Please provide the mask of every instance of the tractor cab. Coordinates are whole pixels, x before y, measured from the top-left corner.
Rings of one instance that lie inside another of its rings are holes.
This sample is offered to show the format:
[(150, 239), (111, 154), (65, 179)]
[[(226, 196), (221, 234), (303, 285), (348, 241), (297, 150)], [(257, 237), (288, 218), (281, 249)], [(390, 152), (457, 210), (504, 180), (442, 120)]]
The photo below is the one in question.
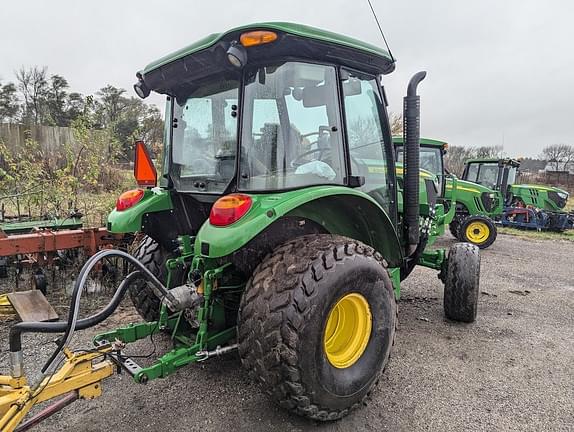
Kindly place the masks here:
[(519, 161), (512, 159), (474, 159), (466, 162), (462, 178), (464, 180), (484, 186), (490, 189), (498, 191), (502, 194), (503, 200), (506, 205), (510, 204), (512, 199), (511, 186), (515, 183), (518, 173), (518, 169), (520, 165)]
[[(429, 172), (437, 177), (438, 181), (438, 197), (444, 197), (446, 192), (446, 181), (447, 175), (444, 162), (444, 156), (447, 151), (448, 145), (446, 142), (427, 138), (420, 138), (420, 169)], [(393, 142), (395, 149), (396, 162), (400, 164), (404, 164), (404, 141), (402, 136), (393, 136)]]
[[(376, 188), (381, 193), (376, 199), (389, 210), (392, 178), (387, 175), (387, 157), (384, 137), (388, 131), (383, 128), (381, 119), (384, 109), (377, 78), (328, 65), (296, 61), (272, 61), (268, 64), (246, 68), (243, 74), (227, 79), (216, 76), (199, 88), (176, 95), (173, 101), (171, 159), (168, 172), (176, 190), (197, 196), (219, 195), (233, 191), (248, 193), (298, 189), (318, 185), (353, 186), (371, 191)], [(364, 122), (372, 127), (360, 129), (360, 122)], [(341, 115), (340, 106), (345, 103), (345, 116)], [(241, 104), (238, 98), (241, 91), (242, 97)], [(338, 98), (339, 86), (342, 97)]]
[[(136, 93), (144, 98), (152, 91), (166, 95), (165, 147), (160, 185), (172, 200), (176, 197), (178, 221), (163, 225), (156, 214), (141, 222), (152, 236), (162, 239), (168, 249), (182, 231), (196, 235), (209, 218), (211, 226), (227, 226), (237, 221), (239, 213), (223, 222), (220, 217), (220, 204), (214, 205), (222, 196), (236, 194), (251, 210), (259, 207), (258, 201), (264, 195), (300, 191), (299, 196), (311, 188), (340, 187), (367, 194), (373, 204), (384, 211), (395, 230), (399, 223), (393, 151), (381, 78), (394, 69), (394, 61), (385, 50), (366, 43), (314, 28), (286, 23), (265, 23), (240, 28), (211, 36), (150, 64), (137, 74)], [(116, 212), (109, 217), (109, 229), (125, 231), (125, 217)], [(411, 225), (419, 225), (411, 216)]]

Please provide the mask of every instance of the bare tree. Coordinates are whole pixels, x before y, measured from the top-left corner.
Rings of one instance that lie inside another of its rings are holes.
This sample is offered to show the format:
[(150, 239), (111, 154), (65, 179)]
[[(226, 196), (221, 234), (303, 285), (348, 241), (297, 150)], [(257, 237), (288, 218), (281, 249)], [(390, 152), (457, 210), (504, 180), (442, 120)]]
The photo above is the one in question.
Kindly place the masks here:
[(402, 114), (399, 114), (391, 113), (390, 118), (391, 135), (402, 135), (403, 131), (403, 118)]
[(481, 159), (498, 159), (504, 156), (502, 146), (494, 145), (492, 146), (469, 147), (457, 146), (449, 146), (445, 159), (445, 165), (450, 172), (458, 176), (461, 176), (464, 170), (465, 162), (470, 159), (480, 158)]
[(542, 158), (546, 159), (554, 171), (567, 171), (570, 163), (574, 161), (574, 146), (565, 144), (557, 144), (546, 146), (542, 151)]
[(494, 145), (490, 146), (483, 146), (477, 147), (473, 149), (474, 156), (472, 157), (489, 159), (490, 158), (501, 158), (503, 155), (503, 147), (499, 145)]
[(351, 148), (361, 145), (365, 145), (368, 143), (372, 143), (379, 142), (378, 129), (373, 118), (369, 117), (358, 117), (353, 120), (349, 126), (348, 134)]
[(21, 67), (16, 73), (16, 78), (18, 83), (18, 87), (24, 99), (23, 120), (35, 124), (42, 124), (46, 109), (45, 104), (48, 90), (47, 75), (47, 67), (42, 67), (34, 66), (29, 68)]
[(462, 175), (464, 169), (464, 165), (467, 160), (472, 158), (476, 156), (475, 149), (471, 147), (455, 146), (449, 146), (446, 154), (445, 161), (446, 168), (453, 174), (460, 176)]

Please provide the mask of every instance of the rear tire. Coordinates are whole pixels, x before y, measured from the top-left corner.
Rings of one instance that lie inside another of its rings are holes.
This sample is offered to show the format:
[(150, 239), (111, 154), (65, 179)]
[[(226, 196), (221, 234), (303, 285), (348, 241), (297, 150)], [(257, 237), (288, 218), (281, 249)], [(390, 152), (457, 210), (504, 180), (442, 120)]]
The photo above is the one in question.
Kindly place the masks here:
[(470, 323), (475, 321), (477, 314), (479, 291), (480, 269), (480, 256), (478, 247), (467, 243), (457, 243), (452, 246), (449, 251), (447, 263), (444, 291), (444, 312), (446, 317), (451, 320)]
[(397, 309), (392, 284), (381, 256), (371, 248), (355, 240), (333, 235), (309, 235), (297, 238), (278, 247), (257, 267), (248, 283), (241, 302), (238, 323), (239, 354), (250, 376), (281, 406), (292, 412), (316, 420), (333, 420), (341, 418), (360, 405), (368, 395), (389, 358), (395, 335)]
[[(167, 259), (171, 258), (171, 254), (166, 251), (154, 240), (151, 237), (145, 236), (138, 246), (133, 255), (137, 259), (165, 285), (167, 278), (167, 270), (165, 264)], [(130, 297), (134, 306), (141, 317), (148, 322), (155, 321), (159, 318), (160, 306), (160, 300), (151, 287), (145, 279), (137, 279), (129, 288)]]
[(461, 222), (459, 230), (459, 237), (460, 241), (470, 243), (475, 245), (482, 249), (484, 249), (492, 245), (495, 241), (497, 237), (497, 229), (492, 220), (486, 216), (474, 215), (466, 218)]

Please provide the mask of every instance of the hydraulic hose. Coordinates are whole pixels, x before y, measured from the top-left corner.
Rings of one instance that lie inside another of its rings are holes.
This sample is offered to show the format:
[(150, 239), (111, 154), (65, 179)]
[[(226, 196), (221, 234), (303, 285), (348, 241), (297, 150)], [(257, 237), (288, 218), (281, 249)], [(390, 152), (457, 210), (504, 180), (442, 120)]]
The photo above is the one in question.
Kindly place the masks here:
[[(68, 327), (68, 322), (24, 322), (18, 323), (11, 328), (9, 333), (10, 351), (15, 352), (21, 350), (21, 333), (60, 333), (65, 332)], [(111, 300), (104, 308), (96, 314), (80, 320), (76, 322), (75, 330), (82, 330), (98, 324), (106, 319), (116, 310), (124, 296), (131, 282), (141, 277), (140, 271), (136, 271), (129, 274), (120, 284)]]
[[(21, 352), (21, 334), (26, 332), (45, 333), (56, 333), (65, 332), (58, 342), (57, 347), (41, 370), (45, 376), (57, 362), (58, 355), (62, 352), (63, 348), (69, 344), (75, 330), (88, 328), (104, 320), (112, 314), (118, 306), (131, 282), (139, 277), (144, 277), (165, 296), (171, 299), (172, 295), (166, 287), (144, 266), (137, 259), (125, 252), (117, 250), (103, 250), (90, 257), (82, 268), (78, 277), (75, 282), (67, 322), (44, 323), (34, 322), (26, 322), (18, 323), (10, 329), (10, 352), (14, 355)], [(109, 304), (100, 312), (92, 316), (78, 321), (80, 299), (89, 274), (99, 261), (105, 258), (113, 256), (123, 258), (136, 267), (137, 271), (131, 273), (121, 283)]]

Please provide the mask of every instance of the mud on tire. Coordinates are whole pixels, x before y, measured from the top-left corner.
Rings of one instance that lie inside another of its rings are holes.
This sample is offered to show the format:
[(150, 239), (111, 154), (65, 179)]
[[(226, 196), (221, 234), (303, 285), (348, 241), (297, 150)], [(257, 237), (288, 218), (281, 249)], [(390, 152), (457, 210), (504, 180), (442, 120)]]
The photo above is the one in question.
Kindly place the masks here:
[(479, 250), (477, 246), (466, 243), (458, 243), (451, 246), (448, 256), (444, 289), (444, 312), (446, 317), (451, 320), (470, 323), (475, 321), (477, 314), (477, 310), (479, 294), (480, 266), (480, 259)]
[[(389, 358), (395, 334), (397, 308), (391, 281), (381, 256), (371, 248), (357, 241), (342, 237), (322, 234), (302, 236), (278, 247), (261, 262), (248, 283), (240, 305), (238, 324), (239, 355), (248, 372), (279, 405), (295, 413), (317, 420), (336, 420), (361, 404), (368, 395)], [(372, 325), (366, 346), (356, 361), (347, 367), (334, 367), (327, 356), (324, 341), (327, 319), (335, 304), (351, 293), (360, 294), (368, 303)]]

